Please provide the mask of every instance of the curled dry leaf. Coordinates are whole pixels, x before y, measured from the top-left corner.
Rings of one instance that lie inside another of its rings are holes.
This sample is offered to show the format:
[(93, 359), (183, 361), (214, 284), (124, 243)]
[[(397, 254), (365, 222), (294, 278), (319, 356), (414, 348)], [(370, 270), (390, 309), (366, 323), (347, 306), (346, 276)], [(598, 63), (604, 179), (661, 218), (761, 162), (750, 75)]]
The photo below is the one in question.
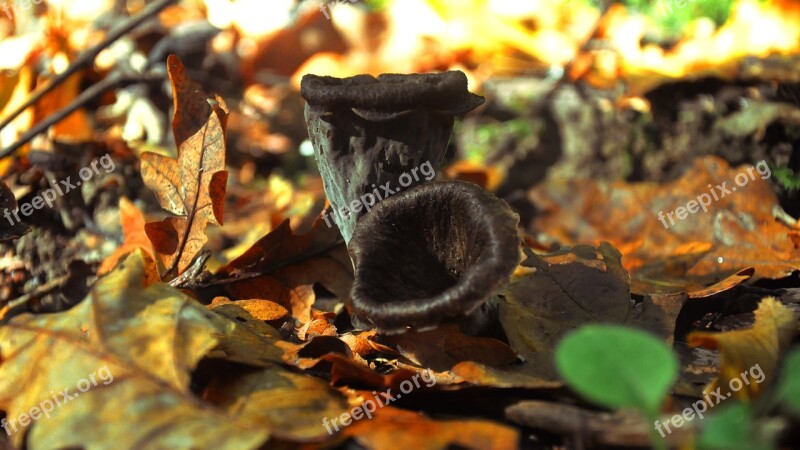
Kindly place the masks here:
[[(160, 282), (144, 287), (147, 255), (139, 248), (107, 276), (102, 278), (83, 302), (67, 312), (48, 315), (21, 315), (0, 328), (0, 405), (16, 428), (10, 439), (17, 447), (46, 448), (81, 447), (103, 449), (171, 448), (186, 442), (202, 442), (204, 447), (224, 449), (260, 448), (272, 434), (299, 442), (322, 439), (328, 435), (320, 425), (322, 417), (339, 415), (346, 410), (346, 400), (323, 381), (291, 372), (278, 365), (283, 353), (275, 344), (278, 332), (235, 305), (222, 305), (230, 310), (214, 313), (178, 290)], [(201, 359), (248, 364), (230, 366), (223, 374), (213, 373), (208, 390), (200, 397), (192, 390), (191, 381)], [(49, 416), (22, 426), (20, 416), (66, 388), (75, 397), (49, 412)], [(85, 392), (78, 392), (82, 379), (99, 381)]]
[(130, 201), (125, 197), (121, 197), (119, 207), (120, 221), (124, 238), (124, 243), (103, 261), (98, 270), (98, 275), (102, 275), (111, 271), (120, 259), (138, 248), (143, 249), (151, 258), (155, 257), (152, 245), (145, 232), (145, 219), (143, 213)]
[[(689, 345), (696, 347), (700, 346), (712, 349), (719, 349), (721, 356), (719, 376), (703, 390), (707, 394), (719, 388), (724, 397), (736, 396), (745, 400), (755, 398), (773, 381), (777, 372), (780, 357), (788, 348), (798, 329), (798, 318), (795, 312), (773, 297), (765, 297), (755, 312), (755, 322), (752, 328), (719, 333), (697, 332), (690, 333), (688, 337)], [(732, 393), (731, 382), (738, 379), (741, 389)]]
[(175, 112), (172, 125), (178, 152), (177, 159), (150, 152), (142, 153), (142, 174), (145, 184), (155, 193), (161, 207), (175, 215), (158, 222), (148, 223), (145, 228), (147, 235), (167, 268), (167, 273), (179, 274), (188, 267), (207, 241), (205, 230), (208, 224), (222, 225), (227, 173), (225, 169), (226, 143), (225, 129), (227, 114), (220, 105), (219, 97), (212, 104), (199, 85), (188, 78), (184, 66), (176, 56), (172, 55), (168, 58), (167, 65), (173, 90)]

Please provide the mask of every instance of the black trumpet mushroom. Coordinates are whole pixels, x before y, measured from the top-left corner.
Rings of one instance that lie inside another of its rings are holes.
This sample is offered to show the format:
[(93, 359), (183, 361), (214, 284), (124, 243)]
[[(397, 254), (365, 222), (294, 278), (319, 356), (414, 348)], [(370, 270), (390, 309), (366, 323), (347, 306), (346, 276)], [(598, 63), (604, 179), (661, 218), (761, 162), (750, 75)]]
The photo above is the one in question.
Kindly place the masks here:
[[(427, 163), (436, 172), (440, 168), (454, 123), (454, 116), (470, 111), (484, 102), (483, 97), (470, 93), (467, 88), (467, 79), (462, 71), (449, 71), (435, 74), (383, 74), (376, 78), (369, 75), (360, 75), (348, 78), (305, 75), (301, 83), (301, 94), (306, 101), (305, 118), (318, 166), (323, 179), (325, 193), (332, 206), (334, 219), (346, 243), (350, 240), (359, 218), (370, 210), (373, 204), (382, 199), (382, 192), (394, 191), (399, 177)], [(408, 188), (426, 179), (413, 179)]]
[(361, 218), (349, 245), (349, 251), (355, 266), (355, 280), (351, 295), (352, 308), (359, 318), (373, 325), (382, 332), (389, 334), (403, 332), (409, 327), (421, 330), (470, 314), (507, 282), (519, 261), (518, 216), (506, 203), (473, 184), (459, 181), (425, 183), (377, 204), (370, 213)]
[[(386, 333), (400, 333), (410, 328), (421, 329), (431, 328), (451, 319), (459, 319), (476, 310), (506, 282), (518, 263), (519, 245), (517, 234), (518, 217), (505, 203), (473, 184), (461, 182), (428, 182), (441, 166), (456, 116), (469, 111), (483, 103), (483, 97), (468, 92), (466, 76), (459, 70), (435, 74), (386, 74), (375, 77), (363, 75), (343, 79), (310, 75), (303, 76), (300, 92), (306, 101), (305, 118), (326, 194), (334, 213), (334, 219), (347, 245), (356, 271), (350, 306), (356, 317)], [(407, 175), (427, 166), (428, 177), (412, 179)]]

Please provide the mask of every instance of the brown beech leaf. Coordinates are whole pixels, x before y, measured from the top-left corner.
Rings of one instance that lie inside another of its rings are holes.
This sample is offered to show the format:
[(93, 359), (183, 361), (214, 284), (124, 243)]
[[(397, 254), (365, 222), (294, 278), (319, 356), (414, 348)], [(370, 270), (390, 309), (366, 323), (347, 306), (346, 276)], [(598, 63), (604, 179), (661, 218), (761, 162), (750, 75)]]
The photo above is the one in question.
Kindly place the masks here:
[(307, 234), (294, 235), (287, 220), (252, 246), (243, 254), (217, 272), (215, 279), (221, 280), (242, 279), (224, 284), (227, 294), (234, 299), (265, 299), (278, 303), (291, 311), (291, 315), (302, 325), (311, 320), (311, 307), (315, 300), (313, 285), (318, 282), (341, 299), (345, 299), (349, 294), (353, 279), (352, 264), (337, 229), (328, 227), (319, 219)]
[[(536, 231), (550, 234), (565, 244), (610, 242), (621, 251), (626, 269), (631, 272), (633, 292), (642, 294), (657, 293), (663, 294), (701, 291), (727, 277), (750, 267), (754, 268), (753, 280), (785, 277), (800, 268), (800, 229), (786, 224), (776, 195), (768, 180), (767, 166), (740, 166), (732, 169), (722, 158), (707, 156), (696, 160), (679, 179), (665, 183), (633, 183), (580, 180), (547, 183), (532, 190), (530, 196), (541, 211), (534, 224)], [(698, 202), (701, 197), (708, 205), (703, 209)]]
[(151, 152), (142, 153), (142, 174), (145, 184), (155, 193), (161, 207), (175, 215), (158, 222), (146, 224), (145, 230), (167, 269), (167, 273), (180, 274), (188, 267), (207, 241), (205, 230), (208, 224), (222, 225), (227, 173), (225, 169), (226, 145), (225, 131), (227, 114), (220, 104), (221, 99), (211, 100), (201, 89), (199, 85), (188, 78), (183, 65), (176, 56), (170, 55), (167, 64), (174, 94), (175, 112), (172, 125), (178, 152), (177, 160)]
[(152, 245), (145, 232), (145, 218), (142, 212), (131, 202), (125, 197), (121, 197), (119, 208), (121, 225), (124, 238), (124, 243), (103, 261), (98, 270), (98, 275), (102, 275), (111, 271), (121, 258), (138, 248), (142, 248), (151, 258), (155, 257)]

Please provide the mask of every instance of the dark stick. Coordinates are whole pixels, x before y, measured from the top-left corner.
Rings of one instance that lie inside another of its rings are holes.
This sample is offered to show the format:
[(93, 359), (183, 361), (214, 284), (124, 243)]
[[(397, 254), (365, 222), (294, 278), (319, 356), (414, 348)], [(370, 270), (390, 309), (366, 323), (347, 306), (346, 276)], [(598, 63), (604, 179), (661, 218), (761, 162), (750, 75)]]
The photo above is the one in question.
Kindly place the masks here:
[(1, 151), (0, 152), (0, 158), (7, 156), (24, 145), (49, 127), (62, 120), (70, 114), (83, 106), (90, 101), (106, 92), (119, 86), (129, 84), (133, 82), (159, 81), (165, 79), (165, 75), (136, 75), (133, 79), (128, 75), (123, 75), (119, 74), (110, 76), (99, 82), (91, 86), (74, 99), (70, 104), (48, 116), (42, 121), (35, 125), (26, 132), (15, 142)]
[[(45, 86), (38, 89), (25, 103), (21, 105), (15, 110), (4, 120), (0, 124), (0, 131), (4, 128), (26, 109), (34, 104), (51, 91), (83, 67), (93, 63), (98, 54), (122, 36), (126, 34), (177, 0), (159, 0), (149, 6), (138, 15), (130, 18), (120, 26), (113, 29), (104, 41), (92, 48), (85, 51), (63, 72), (59, 74), (54, 78)], [(13, 146), (3, 150), (0, 155), (5, 156), (12, 152), (16, 148)]]

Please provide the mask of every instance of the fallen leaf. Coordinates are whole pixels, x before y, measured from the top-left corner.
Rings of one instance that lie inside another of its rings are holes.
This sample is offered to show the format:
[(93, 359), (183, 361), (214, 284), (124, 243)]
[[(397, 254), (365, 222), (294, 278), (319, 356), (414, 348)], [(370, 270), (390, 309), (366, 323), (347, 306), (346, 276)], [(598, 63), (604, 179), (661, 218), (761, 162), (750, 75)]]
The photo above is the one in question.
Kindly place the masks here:
[(291, 316), (303, 326), (311, 319), (311, 307), (315, 300), (313, 285), (319, 282), (340, 299), (346, 299), (349, 294), (353, 279), (352, 264), (337, 228), (326, 228), (322, 221), (318, 221), (308, 234), (294, 235), (286, 220), (277, 228), (257, 242), (242, 255), (218, 271), (213, 278), (217, 281), (225, 281), (225, 290), (232, 299), (265, 299), (278, 303), (291, 311)]
[[(143, 289), (144, 263), (142, 250), (137, 250), (115, 270), (101, 280), (82, 303), (65, 312), (47, 315), (22, 314), (0, 329), (0, 347), (3, 353), (0, 368), (0, 406), (17, 428), (9, 437), (16, 447), (48, 448), (83, 447), (104, 449), (121, 448), (120, 443), (130, 443), (126, 448), (171, 447), (177, 442), (193, 442), (197, 439), (214, 448), (253, 448), (265, 441), (270, 432), (264, 427), (255, 427), (240, 419), (229, 417), (209, 407), (201, 407), (190, 389), (191, 372), (203, 356), (217, 345), (219, 336), (230, 332), (235, 324), (216, 315), (177, 290), (159, 282)], [(65, 389), (75, 396), (53, 409), (48, 416), (25, 426), (21, 424), (21, 416)], [(84, 392), (77, 392), (90, 384), (87, 378), (96, 376), (102, 369), (110, 374)], [(113, 425), (118, 417), (125, 417), (138, 426)]]
[[(755, 322), (752, 328), (719, 333), (695, 332), (688, 334), (688, 344), (693, 347), (701, 346), (712, 349), (719, 349), (721, 356), (719, 376), (704, 389), (705, 394), (713, 392), (718, 388), (723, 396), (728, 397), (734, 395), (743, 400), (755, 399), (773, 381), (776, 375), (780, 355), (786, 351), (798, 329), (797, 314), (773, 297), (764, 297), (755, 313)], [(738, 390), (731, 385), (732, 380), (737, 380)]]
[(390, 346), (397, 348), (399, 353), (418, 365), (431, 368), (437, 371), (446, 371), (462, 361), (472, 361), (490, 366), (506, 366), (518, 360), (517, 355), (508, 345), (496, 339), (491, 338), (467, 336), (454, 324), (447, 324), (428, 331), (410, 331), (402, 334), (383, 337), (381, 342)]
[(138, 248), (143, 249), (151, 258), (155, 256), (152, 245), (145, 232), (145, 219), (143, 213), (131, 202), (125, 197), (121, 197), (119, 205), (120, 222), (124, 238), (123, 244), (118, 248), (102, 262), (98, 270), (98, 275), (102, 275), (111, 271), (121, 258)]
[(442, 450), (450, 448), (457, 448), (481, 450), (518, 448), (519, 431), (504, 425), (484, 420), (433, 420), (417, 413), (398, 409), (391, 406), (386, 406), (377, 410), (372, 419), (356, 421), (344, 429), (343, 434), (368, 449), (411, 448), (421, 450)]
[(244, 422), (252, 429), (266, 428), (272, 430), (272, 436), (295, 442), (308, 442), (319, 441), (330, 436), (322, 422), (325, 418), (336, 417), (347, 411), (348, 404), (344, 396), (332, 389), (326, 382), (312, 377), (295, 374), (285, 370), (278, 370), (274, 366), (269, 370), (259, 371), (241, 376), (219, 378), (208, 387), (204, 395), (205, 400), (225, 409), (233, 420)]
[(213, 310), (227, 304), (231, 304), (236, 305), (247, 311), (255, 319), (267, 322), (282, 319), (288, 315), (288, 310), (282, 306), (274, 302), (259, 299), (247, 300), (241, 300), (231, 301), (224, 297), (216, 297), (208, 307)]
[(513, 349), (520, 354), (525, 362), (519, 369), (529, 375), (549, 380), (557, 378), (552, 359), (556, 344), (566, 333), (588, 322), (625, 323), (632, 309), (629, 284), (629, 276), (621, 264), (619, 252), (607, 243), (602, 243), (598, 249), (584, 244), (547, 255), (536, 255), (526, 248), (527, 259), (521, 265), (537, 269), (512, 281), (500, 306), (500, 320)]
[[(755, 269), (753, 280), (765, 278), (784, 278), (800, 268), (800, 248), (797, 244), (799, 231), (777, 220), (776, 215), (781, 211), (778, 200), (766, 176), (752, 166), (731, 167), (719, 157), (708, 156), (695, 160), (679, 179), (664, 184), (646, 183), (603, 182), (591, 180), (547, 183), (533, 190), (530, 195), (541, 212), (533, 225), (536, 230), (550, 234), (566, 244), (609, 242), (622, 251), (625, 267), (631, 272), (633, 292), (638, 293), (672, 293), (701, 291), (731, 275), (750, 267)], [(672, 212), (682, 206), (687, 212), (683, 221)], [(706, 208), (701, 208), (697, 199), (701, 196), (711, 202)], [(688, 213), (687, 204), (693, 202), (697, 213)], [(744, 184), (742, 175), (748, 180), (743, 186), (736, 183), (737, 178)]]
[(205, 230), (208, 224), (222, 225), (227, 173), (225, 169), (226, 144), (225, 130), (227, 114), (219, 103), (219, 99), (212, 105), (198, 85), (187, 77), (184, 66), (176, 56), (170, 55), (167, 64), (174, 94), (174, 115), (172, 125), (178, 152), (177, 159), (150, 152), (144, 152), (141, 157), (142, 165), (141, 169), (144, 182), (155, 193), (161, 207), (175, 215), (158, 222), (148, 223), (144, 229), (167, 268), (167, 273), (180, 274), (188, 267), (207, 241)]

